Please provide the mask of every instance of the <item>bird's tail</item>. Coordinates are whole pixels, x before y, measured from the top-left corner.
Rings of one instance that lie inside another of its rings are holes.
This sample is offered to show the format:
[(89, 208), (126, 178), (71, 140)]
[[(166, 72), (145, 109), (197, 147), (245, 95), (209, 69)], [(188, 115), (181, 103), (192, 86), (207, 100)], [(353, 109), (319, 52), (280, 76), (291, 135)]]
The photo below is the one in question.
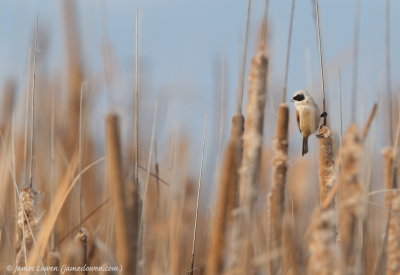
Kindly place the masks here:
[(302, 156), (303, 156), (308, 153), (308, 137), (304, 137), (303, 135), (303, 139), (302, 152)]

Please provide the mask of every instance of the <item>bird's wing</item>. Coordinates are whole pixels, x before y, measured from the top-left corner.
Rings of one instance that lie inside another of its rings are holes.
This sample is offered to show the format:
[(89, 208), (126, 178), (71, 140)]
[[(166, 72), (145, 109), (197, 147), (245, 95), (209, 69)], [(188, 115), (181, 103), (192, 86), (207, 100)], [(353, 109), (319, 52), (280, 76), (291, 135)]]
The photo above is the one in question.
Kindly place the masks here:
[(301, 133), (300, 124), (300, 117), (299, 112), (300, 111), (296, 110), (296, 119), (300, 133)]

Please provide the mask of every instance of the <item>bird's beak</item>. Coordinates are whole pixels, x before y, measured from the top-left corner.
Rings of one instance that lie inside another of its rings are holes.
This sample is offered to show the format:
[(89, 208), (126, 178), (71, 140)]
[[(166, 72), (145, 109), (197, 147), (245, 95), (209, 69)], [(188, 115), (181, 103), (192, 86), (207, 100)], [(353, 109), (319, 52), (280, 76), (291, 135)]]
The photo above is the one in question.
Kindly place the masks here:
[(292, 99), (289, 101), (294, 102), (294, 100)]

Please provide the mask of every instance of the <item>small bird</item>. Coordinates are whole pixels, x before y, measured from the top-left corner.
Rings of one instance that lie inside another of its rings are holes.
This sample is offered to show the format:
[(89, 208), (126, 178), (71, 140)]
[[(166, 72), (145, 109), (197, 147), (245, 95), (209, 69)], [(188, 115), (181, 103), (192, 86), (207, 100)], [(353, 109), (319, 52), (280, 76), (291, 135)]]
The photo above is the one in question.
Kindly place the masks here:
[(308, 94), (306, 90), (297, 90), (294, 94), (291, 100), (294, 104), (296, 109), (296, 118), (299, 129), (303, 137), (302, 152), (302, 156), (308, 153), (308, 137), (318, 130), (318, 126), (319, 128), (320, 117), (326, 116), (326, 113), (320, 115), (320, 111), (317, 105), (312, 97)]

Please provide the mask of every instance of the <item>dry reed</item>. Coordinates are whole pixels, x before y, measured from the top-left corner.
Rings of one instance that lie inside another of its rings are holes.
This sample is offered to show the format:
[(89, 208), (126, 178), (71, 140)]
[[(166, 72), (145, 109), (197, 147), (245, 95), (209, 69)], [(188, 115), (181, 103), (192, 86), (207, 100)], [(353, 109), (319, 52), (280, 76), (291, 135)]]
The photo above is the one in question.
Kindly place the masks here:
[(243, 157), (240, 172), (240, 203), (242, 206), (254, 204), (254, 189), (258, 179), (259, 174), (263, 132), (265, 100), (266, 98), (268, 60), (265, 54), (265, 50), (261, 48), (256, 54), (253, 59), (249, 77), (249, 84), (250, 84), (246, 114), (245, 130), (243, 136)]
[(126, 196), (126, 213), (129, 218), (131, 222), (130, 223), (128, 232), (129, 244), (130, 245), (129, 249), (131, 262), (131, 266), (132, 270), (136, 270), (137, 261), (137, 257), (138, 241), (140, 219), (141, 213), (140, 209), (141, 209), (139, 190), (138, 184), (135, 181), (127, 186), (127, 192), (128, 196)]
[(310, 257), (308, 263), (308, 267), (307, 274), (328, 275), (339, 274), (337, 269), (338, 251), (336, 244), (336, 234), (335, 215), (335, 211), (331, 208), (322, 209), (322, 208), (315, 209), (310, 227), (310, 238), (309, 245)]
[[(389, 221), (388, 235), (387, 244), (387, 255), (386, 274), (390, 275), (395, 274), (399, 274), (400, 270), (400, 220), (398, 215), (400, 214), (400, 193), (397, 191), (390, 191), (386, 193), (386, 207), (392, 211), (388, 217)], [(382, 152), (384, 159), (384, 172), (385, 188), (389, 190), (398, 188), (397, 183), (394, 179), (395, 176), (393, 172), (394, 170), (394, 150), (391, 148), (385, 148)]]
[(245, 129), (243, 135), (243, 155), (241, 167), (239, 172), (240, 176), (240, 202), (241, 210), (239, 235), (242, 236), (236, 251), (238, 256), (239, 251), (241, 256), (236, 258), (237, 272), (241, 273), (245, 273), (249, 272), (250, 266), (251, 250), (250, 235), (250, 226), (252, 218), (252, 209), (255, 204), (255, 200), (256, 196), (255, 189), (258, 182), (260, 166), (263, 131), (264, 117), (264, 111), (266, 96), (268, 59), (265, 52), (263, 41), (261, 41), (260, 46), (252, 61), (249, 78), (249, 85), (248, 100), (246, 112), (246, 116)]
[(189, 275), (193, 275), (194, 273), (195, 265), (195, 261), (196, 243), (199, 219), (199, 209), (200, 197), (202, 189), (201, 189), (203, 181), (204, 158), (207, 133), (207, 116), (205, 117), (204, 128), (204, 133), (202, 145), (201, 161), (199, 177), (198, 182), (197, 196), (196, 203), (196, 208), (193, 233), (193, 237), (191, 257), (191, 261), (190, 268), (188, 272)]
[(284, 218), (283, 216), (282, 233), (281, 255), (282, 271), (283, 273), (289, 275), (294, 275), (299, 274), (300, 270), (299, 264), (298, 253), (297, 253), (299, 248), (297, 243), (295, 239), (295, 227), (294, 220), (290, 211), (285, 211)]
[(39, 224), (39, 220), (37, 210), (37, 192), (29, 186), (26, 186), (20, 194), (20, 198), (18, 216), (17, 222), (18, 228), (18, 234), (17, 239), (18, 241), (16, 253), (16, 266), (27, 266), (27, 261), (29, 257), (29, 253), (32, 248), (34, 244), (35, 233), (38, 229)]
[(319, 140), (318, 138), (319, 146), (319, 164), (320, 168), (319, 171), (320, 201), (321, 205), (326, 199), (336, 179), (335, 162), (333, 151), (333, 141), (330, 129), (326, 126), (322, 125), (319, 131)]
[[(226, 215), (230, 216), (232, 211), (239, 206), (239, 179), (239, 171), (242, 160), (243, 152), (243, 141), (242, 137), (244, 130), (244, 117), (240, 114), (235, 114), (232, 119), (232, 127), (230, 135), (230, 141), (231, 145), (227, 145), (233, 147), (233, 160), (231, 170), (229, 181), (229, 185), (228, 192)], [(230, 219), (227, 216), (226, 219)]]
[(243, 116), (239, 114), (232, 118), (231, 138), (227, 145), (219, 177), (215, 211), (210, 230), (211, 237), (209, 247), (206, 274), (211, 275), (221, 274), (223, 266), (224, 240), (227, 228), (233, 221), (232, 210), (237, 207), (238, 195), (238, 174), (242, 151), (242, 143), (241, 136), (243, 132)]
[[(390, 189), (394, 188), (393, 185), (393, 179), (394, 175), (393, 172), (394, 156), (394, 152), (393, 148), (389, 147), (388, 148), (384, 148), (381, 152), (383, 156), (384, 162), (384, 169), (383, 173), (384, 177), (384, 184), (386, 189)], [(386, 207), (389, 208), (390, 198), (390, 196), (394, 194), (396, 192), (386, 192), (385, 197)]]
[(282, 231), (283, 221), (285, 206), (286, 178), (286, 173), (288, 168), (287, 163), (288, 157), (287, 153), (288, 149), (288, 133), (289, 111), (288, 107), (284, 102), (278, 107), (277, 118), (277, 127), (276, 132), (274, 157), (272, 163), (273, 170), (272, 181), (272, 186), (268, 198), (269, 219), (270, 227), (269, 225), (268, 247), (269, 253), (277, 257), (270, 257), (270, 272), (274, 274), (278, 273), (281, 266), (281, 253)]
[[(94, 95), (90, 103), (95, 103), (104, 85), (116, 84), (121, 76), (116, 63), (106, 68), (111, 84), (89, 71), (92, 66), (83, 62), (73, 1), (64, 0), (67, 64), (65, 80), (46, 71), (46, 39), (38, 38), (36, 25), (35, 49), (26, 83), (6, 82), (0, 115), (0, 134), (3, 149), (0, 153), (0, 274), (6, 265), (60, 267), (65, 263), (72, 266), (122, 266), (122, 274), (186, 274), (248, 274), (396, 274), (400, 273), (400, 193), (397, 189), (398, 165), (395, 154), (397, 145), (384, 150), (384, 173), (373, 162), (377, 148), (363, 145), (377, 109), (375, 104), (365, 126), (361, 131), (354, 124), (346, 132), (339, 156), (335, 162), (332, 146), (335, 136), (325, 121), (319, 132), (319, 205), (310, 218), (311, 210), (315, 205), (313, 178), (317, 175), (312, 159), (288, 156), (288, 106), (283, 103), (278, 107), (276, 138), (262, 150), (264, 139), (264, 115), (266, 98), (268, 59), (263, 48), (266, 35), (265, 21), (260, 48), (252, 60), (246, 122), (241, 114), (244, 82), (241, 78), (237, 112), (232, 119), (230, 139), (226, 145), (223, 159), (215, 171), (218, 175), (214, 206), (198, 207), (208, 199), (202, 198), (191, 173), (191, 156), (179, 154), (175, 147), (163, 144), (164, 129), (160, 129), (160, 148), (154, 147), (155, 131), (162, 128), (154, 123), (147, 166), (142, 163), (144, 154), (143, 145), (147, 145), (148, 127), (138, 128), (148, 115), (146, 108), (149, 98), (146, 92), (139, 101), (140, 78), (139, 57), (139, 11), (136, 16), (136, 47), (133, 115), (127, 125), (133, 128), (133, 141), (125, 136), (131, 129), (119, 129), (119, 118), (113, 114), (106, 116), (105, 141), (95, 133), (81, 129), (78, 143), (79, 114), (84, 112), (88, 122), (93, 123), (95, 110), (79, 103), (79, 92), (84, 75), (90, 76), (88, 94)], [(63, 93), (53, 94), (51, 121), (51, 138), (49, 129), (50, 107), (48, 97), (51, 89), (58, 90), (60, 85), (54, 85), (53, 78), (68, 89), (67, 100), (53, 100)], [(249, 1), (241, 77), (245, 76), (247, 40), (250, 30), (250, 5)], [(221, 102), (218, 147), (219, 152), (224, 140), (224, 106)], [(368, 194), (386, 192), (386, 208), (371, 200)], [(204, 158), (202, 162), (200, 184), (203, 172), (209, 177), (214, 168)], [(367, 194), (367, 189), (376, 186), (383, 174), (386, 188)], [(323, 72), (319, 18), (317, 9), (317, 22), (322, 80)], [(290, 45), (287, 52), (283, 102), (286, 94)], [(82, 183), (82, 195), (78, 206), (74, 186)], [(26, 107), (13, 101), (25, 98), (16, 87), (26, 91)], [(82, 209), (95, 209), (86, 216), (76, 215), (78, 207)], [(32, 189), (32, 178), (36, 187), (44, 197), (43, 201), (38, 200), (38, 193)], [(357, 73), (353, 71), (353, 91), (357, 90)], [(333, 204), (337, 190), (344, 197)], [(381, 225), (386, 216), (376, 212), (388, 213), (387, 225)], [(383, 131), (377, 133), (378, 141), (386, 137)], [(353, 108), (350, 115), (352, 124), (357, 110)], [(21, 181), (28, 184), (18, 195)], [(325, 89), (322, 81), (323, 104), (325, 110)], [(350, 106), (355, 104), (357, 96), (354, 91)], [(371, 163), (363, 159), (364, 153), (371, 157)], [(228, 106), (229, 98), (222, 97), (221, 101)], [(174, 141), (184, 137), (174, 132)], [(165, 114), (164, 100), (159, 112)], [(139, 193), (144, 190), (145, 195), (142, 202)], [(294, 0), (290, 18), (293, 23)], [(391, 92), (389, 72), (387, 89)], [(293, 26), (290, 22), (289, 45)], [(334, 122), (337, 109), (331, 112)], [(163, 159), (173, 160), (164, 166)], [(139, 232), (141, 221), (146, 226)], [(55, 270), (46, 274), (61, 274)], [(383, 243), (380, 237), (384, 226)], [(101, 208), (108, 203), (109, 210)], [(268, 13), (268, 0), (264, 16)], [(96, 161), (92, 159), (94, 155), (99, 155)], [(106, 158), (102, 145), (106, 146)], [(120, 107), (115, 100), (115, 108)], [(106, 164), (97, 166), (105, 160)]]
[(363, 189), (360, 180), (360, 174), (361, 162), (364, 150), (362, 137), (360, 136), (358, 127), (354, 125), (350, 125), (347, 130), (344, 136), (343, 145), (340, 152), (341, 168), (339, 179), (339, 183), (342, 194), (341, 202), (339, 206), (339, 234), (341, 250), (341, 255), (342, 271), (348, 274), (354, 274), (359, 265), (356, 261), (358, 259), (357, 254), (361, 252), (355, 250), (355, 240), (358, 235), (358, 225), (360, 221), (360, 207), (363, 194)]
[[(56, 203), (53, 211), (46, 216), (43, 220), (41, 228), (36, 239), (36, 244), (29, 258), (28, 266), (36, 265), (43, 257), (48, 246), (49, 241), (55, 224), (62, 208), (69, 194), (77, 181), (77, 179), (74, 180), (73, 176), (78, 164), (78, 158), (76, 157), (71, 160), (71, 161), (64, 177), (59, 185), (55, 196), (53, 200)], [(72, 184), (69, 183), (72, 181)]]
[(172, 197), (172, 204), (170, 214), (171, 218), (169, 224), (169, 264), (168, 268), (169, 274), (179, 274), (179, 270), (180, 264), (179, 266), (180, 256), (180, 240), (179, 236), (180, 226), (179, 216), (180, 212), (178, 198), (170, 196)]
[[(80, 91), (84, 76), (83, 70), (81, 64), (81, 55), (79, 43), (79, 37), (76, 16), (75, 4), (74, 1), (64, 0), (63, 5), (64, 26), (67, 39), (66, 40), (67, 61), (68, 75), (68, 88), (69, 92), (68, 103), (69, 115), (70, 113), (69, 122), (69, 128), (70, 130), (67, 134), (65, 142), (68, 148), (74, 148), (77, 143), (77, 138), (75, 134), (78, 132), (79, 122)], [(66, 154), (71, 154), (67, 150)]]
[(108, 184), (111, 194), (112, 201), (115, 211), (115, 229), (114, 227), (116, 246), (116, 256), (118, 263), (122, 265), (126, 273), (134, 274), (134, 272), (129, 247), (131, 247), (130, 242), (129, 236), (127, 223), (128, 219), (125, 207), (124, 189), (122, 176), (121, 149), (119, 134), (119, 124), (117, 115), (113, 114), (109, 114), (106, 119), (106, 140), (107, 162), (107, 170)]
[(151, 180), (149, 183), (146, 198), (147, 206), (142, 210), (145, 211), (143, 216), (148, 217), (142, 222), (146, 222), (146, 229), (143, 234), (144, 257), (146, 264), (144, 267), (144, 274), (158, 274), (153, 271), (157, 266), (157, 257), (161, 249), (160, 243), (161, 243), (159, 231), (161, 220), (161, 215), (160, 211), (161, 203), (161, 199), (156, 181)]
[(15, 97), (16, 89), (16, 83), (12, 80), (8, 80), (5, 85), (2, 98), (2, 106), (1, 117), (0, 130), (4, 133), (10, 130), (10, 127), (12, 119), (13, 114)]

